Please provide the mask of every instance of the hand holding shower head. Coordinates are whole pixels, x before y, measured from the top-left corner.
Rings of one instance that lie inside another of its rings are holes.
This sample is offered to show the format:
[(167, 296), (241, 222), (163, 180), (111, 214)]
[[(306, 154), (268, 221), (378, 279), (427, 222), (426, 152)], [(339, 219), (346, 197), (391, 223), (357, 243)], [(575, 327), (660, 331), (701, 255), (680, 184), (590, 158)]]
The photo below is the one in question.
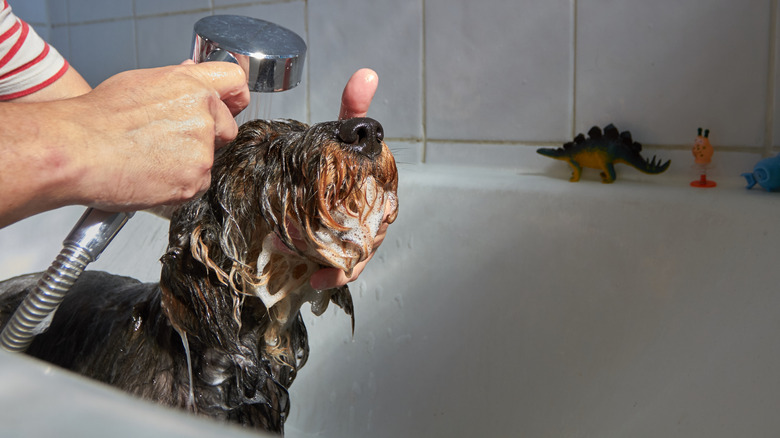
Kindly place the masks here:
[[(218, 15), (203, 18), (195, 24), (192, 57), (195, 62), (216, 61), (236, 62), (247, 73), (249, 90), (256, 92), (270, 92), (283, 91), (294, 87), (300, 83), (306, 49), (304, 41), (294, 32), (269, 22), (248, 17), (232, 15)], [(96, 260), (133, 213), (114, 213), (88, 208), (63, 243), (63, 249), (32, 291), (21, 304), (0, 334), (0, 346), (11, 352), (24, 352), (37, 334), (45, 331), (58, 306), (88, 264)]]
[(291, 30), (263, 20), (238, 15), (215, 15), (202, 18), (195, 24), (192, 51), (192, 58), (195, 62), (214, 61), (224, 61), (238, 63), (248, 75), (248, 84), (250, 92), (275, 92), (288, 90), (298, 85), (301, 81), (306, 50), (306, 45), (302, 38)]

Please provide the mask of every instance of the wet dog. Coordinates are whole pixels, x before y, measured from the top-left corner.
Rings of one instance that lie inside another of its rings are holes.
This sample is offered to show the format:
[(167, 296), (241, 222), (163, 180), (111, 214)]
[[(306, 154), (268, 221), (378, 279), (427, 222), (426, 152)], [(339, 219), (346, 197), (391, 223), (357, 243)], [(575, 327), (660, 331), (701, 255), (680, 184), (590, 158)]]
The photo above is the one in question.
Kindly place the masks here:
[[(280, 433), (289, 410), (288, 388), (308, 357), (307, 333), (299, 309), (307, 301), (315, 314), (321, 314), (331, 301), (353, 316), (352, 298), (347, 287), (318, 291), (309, 286), (310, 275), (323, 266), (335, 267), (348, 273), (371, 254), (373, 241), (383, 220), (391, 223), (397, 215), (397, 172), (394, 159), (383, 139), (382, 125), (372, 119), (360, 118), (308, 126), (292, 120), (256, 121), (243, 124), (236, 139), (220, 151), (212, 172), (212, 185), (204, 195), (176, 209), (171, 218), (168, 249), (162, 257), (161, 282), (152, 284), (100, 272), (87, 271), (78, 280), (56, 312), (48, 331), (36, 337), (26, 353), (165, 405), (187, 408), (200, 414)], [(4, 326), (18, 305), (34, 287), (40, 273), (0, 282), (0, 323)]]

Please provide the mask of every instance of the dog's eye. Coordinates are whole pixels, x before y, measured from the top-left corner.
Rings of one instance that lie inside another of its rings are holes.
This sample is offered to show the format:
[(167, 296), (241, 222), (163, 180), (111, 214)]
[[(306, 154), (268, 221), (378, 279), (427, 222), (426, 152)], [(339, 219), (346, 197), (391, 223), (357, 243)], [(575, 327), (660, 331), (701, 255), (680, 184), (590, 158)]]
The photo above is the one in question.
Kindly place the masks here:
[(357, 215), (359, 212), (359, 208), (357, 202), (354, 200), (350, 200), (346, 207), (347, 207), (347, 209), (350, 214)]

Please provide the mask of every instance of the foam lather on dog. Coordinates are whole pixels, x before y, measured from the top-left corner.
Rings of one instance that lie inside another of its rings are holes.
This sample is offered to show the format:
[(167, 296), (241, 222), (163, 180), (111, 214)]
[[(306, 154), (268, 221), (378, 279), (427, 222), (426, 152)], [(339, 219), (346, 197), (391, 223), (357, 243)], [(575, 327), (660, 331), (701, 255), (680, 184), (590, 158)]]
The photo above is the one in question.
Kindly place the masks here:
[[(256, 121), (243, 124), (236, 139), (220, 151), (213, 166), (211, 187), (205, 194), (176, 209), (171, 218), (168, 249), (163, 256), (160, 283), (148, 283), (100, 272), (88, 271), (78, 280), (56, 312), (48, 330), (36, 337), (26, 353), (165, 405), (182, 407), (203, 415), (281, 433), (289, 408), (287, 389), (308, 357), (307, 333), (299, 309), (308, 301), (314, 314), (321, 314), (331, 301), (353, 316), (352, 298), (347, 287), (318, 291), (309, 286), (309, 276), (322, 267), (336, 267), (348, 274), (372, 253), (373, 241), (388, 209), (386, 221), (392, 223), (397, 215), (397, 169), (379, 123), (365, 117), (308, 126), (292, 120)], [(31, 274), (0, 283), (0, 324), (5, 325), (17, 306), (35, 285), (41, 274)]]

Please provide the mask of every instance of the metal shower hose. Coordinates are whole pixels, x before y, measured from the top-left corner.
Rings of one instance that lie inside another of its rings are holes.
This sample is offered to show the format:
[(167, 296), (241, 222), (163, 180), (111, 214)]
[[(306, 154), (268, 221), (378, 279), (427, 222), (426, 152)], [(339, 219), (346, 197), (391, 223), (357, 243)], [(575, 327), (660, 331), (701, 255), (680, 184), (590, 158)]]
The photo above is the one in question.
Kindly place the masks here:
[(32, 342), (36, 335), (46, 331), (53, 315), (69, 290), (77, 280), (88, 264), (96, 260), (117, 233), (134, 213), (112, 213), (90, 208), (84, 213), (63, 243), (62, 249), (51, 265), (38, 282), (34, 291), (29, 294), (17, 309), (0, 335), (0, 346), (10, 352), (24, 352)]

